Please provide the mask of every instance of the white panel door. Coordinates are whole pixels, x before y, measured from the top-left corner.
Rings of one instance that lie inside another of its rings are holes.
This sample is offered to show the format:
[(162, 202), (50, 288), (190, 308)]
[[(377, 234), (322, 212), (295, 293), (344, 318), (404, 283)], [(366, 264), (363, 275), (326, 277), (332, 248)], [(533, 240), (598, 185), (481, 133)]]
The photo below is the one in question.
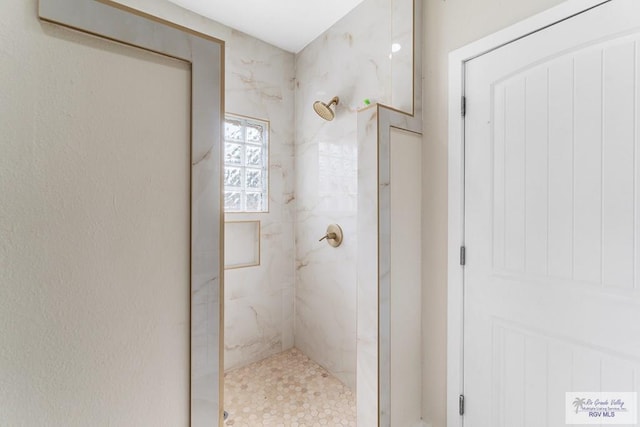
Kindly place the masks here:
[(639, 162), (640, 0), (615, 0), (467, 62), (466, 75), (467, 116), (465, 122), (465, 239), (467, 262), (465, 267), (464, 358), (465, 427), (536, 427), (565, 425), (565, 391), (637, 391), (640, 384), (640, 295), (638, 229)]

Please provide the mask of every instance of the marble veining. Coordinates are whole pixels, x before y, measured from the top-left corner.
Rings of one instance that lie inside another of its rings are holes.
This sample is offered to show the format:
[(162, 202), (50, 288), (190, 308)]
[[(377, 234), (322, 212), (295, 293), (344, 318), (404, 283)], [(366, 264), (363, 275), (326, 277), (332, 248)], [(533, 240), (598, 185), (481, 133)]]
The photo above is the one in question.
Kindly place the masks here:
[[(225, 219), (231, 221), (259, 220), (261, 224), (260, 233), (260, 265), (256, 266), (225, 271), (225, 331), (224, 354), (225, 371), (245, 366), (291, 348), (294, 342), (293, 318), (294, 306), (294, 215), (295, 199), (293, 170), (294, 152), (293, 106), (294, 102), (294, 56), (240, 32), (229, 29), (226, 39), (226, 72), (225, 106), (227, 112), (269, 121), (269, 213), (230, 213), (225, 215)], [(233, 390), (233, 382), (225, 382), (225, 394)]]
[(378, 177), (377, 151), (378, 108), (374, 107), (358, 113), (358, 149), (359, 161), (358, 182), (359, 186), (358, 207), (361, 214), (358, 219), (357, 232), (359, 238), (357, 270), (357, 299), (358, 303), (357, 324), (357, 387), (358, 415), (361, 425), (377, 425), (378, 403), (378, 259)]
[(226, 108), (227, 112), (268, 121), (270, 126), (269, 141), (269, 213), (226, 213), (226, 221), (257, 220), (261, 222), (261, 262), (259, 266), (229, 270), (225, 270), (225, 370), (240, 367), (293, 347), (294, 273), (294, 213), (295, 201), (293, 168), (294, 150), (293, 108), (294, 100), (294, 55), (235, 30), (230, 29), (226, 41)]

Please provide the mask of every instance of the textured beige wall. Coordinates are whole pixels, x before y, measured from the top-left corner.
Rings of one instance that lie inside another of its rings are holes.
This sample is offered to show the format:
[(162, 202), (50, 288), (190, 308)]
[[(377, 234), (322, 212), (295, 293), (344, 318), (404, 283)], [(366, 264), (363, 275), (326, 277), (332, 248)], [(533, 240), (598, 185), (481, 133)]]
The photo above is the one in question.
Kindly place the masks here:
[(562, 0), (425, 0), (424, 16), (424, 138), (423, 161), (423, 269), (424, 273), (423, 286), (423, 419), (434, 427), (446, 427), (446, 399), (447, 251), (447, 196), (448, 56), (449, 52), (558, 4)]
[(37, 0), (3, 0), (0, 16), (0, 371), (0, 425), (12, 426), (187, 426), (189, 389), (189, 105), (190, 75), (188, 65), (37, 21)]

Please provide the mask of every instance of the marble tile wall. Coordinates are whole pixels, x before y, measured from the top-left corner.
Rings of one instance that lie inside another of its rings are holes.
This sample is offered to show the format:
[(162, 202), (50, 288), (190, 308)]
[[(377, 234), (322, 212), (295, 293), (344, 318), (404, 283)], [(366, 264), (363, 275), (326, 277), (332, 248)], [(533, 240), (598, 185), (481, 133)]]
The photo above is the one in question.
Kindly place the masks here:
[(413, 65), (414, 57), (414, 28), (413, 24), (414, 14), (414, 0), (391, 0), (392, 9), (391, 20), (392, 24), (391, 29), (392, 50), (391, 55), (391, 91), (390, 106), (405, 112), (412, 112), (414, 108), (414, 69)]
[(259, 266), (229, 270), (225, 271), (225, 369), (240, 367), (293, 347), (294, 273), (294, 120), (294, 55), (232, 29), (226, 39), (226, 112), (270, 121), (269, 213), (241, 213), (227, 214), (225, 219), (233, 221), (261, 220), (261, 262)]
[[(296, 154), (295, 159), (297, 204), (296, 239), (295, 346), (331, 372), (351, 388), (356, 388), (356, 287), (358, 175), (358, 146), (357, 111), (365, 106), (364, 99), (408, 109), (412, 106), (412, 62), (400, 53), (411, 48), (403, 45), (395, 60), (390, 49), (397, 36), (400, 42), (413, 33), (412, 0), (365, 0), (364, 2), (296, 55)], [(312, 108), (314, 100), (328, 101), (335, 95), (341, 97), (333, 122), (326, 122), (316, 115)], [(319, 240), (330, 223), (338, 223), (344, 230), (344, 241), (341, 247), (333, 248)]]
[(357, 313), (357, 418), (361, 425), (378, 425), (379, 400), (378, 395), (379, 385), (378, 364), (379, 333), (378, 329), (379, 291), (378, 281), (379, 265), (378, 253), (379, 243), (378, 228), (379, 220), (378, 197), (378, 135), (379, 109), (373, 107), (362, 111), (358, 115), (358, 152), (359, 160), (358, 183), (358, 206), (361, 211), (367, 210), (370, 214), (360, 216), (357, 226), (357, 233), (359, 237), (359, 251), (357, 263), (357, 299), (359, 309)]

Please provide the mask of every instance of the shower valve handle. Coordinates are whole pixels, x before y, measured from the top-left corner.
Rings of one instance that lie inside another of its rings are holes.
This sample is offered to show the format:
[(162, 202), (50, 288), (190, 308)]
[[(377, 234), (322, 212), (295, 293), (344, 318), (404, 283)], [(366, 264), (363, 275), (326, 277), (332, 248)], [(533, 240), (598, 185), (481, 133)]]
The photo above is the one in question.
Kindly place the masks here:
[(328, 232), (327, 234), (320, 239), (318, 240), (321, 241), (325, 239), (331, 240), (335, 240), (337, 236), (338, 235), (334, 232)]
[(334, 248), (340, 246), (343, 240), (343, 234), (342, 230), (340, 226), (336, 224), (331, 224), (327, 227), (326, 234), (318, 241), (323, 242), (321, 241), (326, 240), (328, 244)]

